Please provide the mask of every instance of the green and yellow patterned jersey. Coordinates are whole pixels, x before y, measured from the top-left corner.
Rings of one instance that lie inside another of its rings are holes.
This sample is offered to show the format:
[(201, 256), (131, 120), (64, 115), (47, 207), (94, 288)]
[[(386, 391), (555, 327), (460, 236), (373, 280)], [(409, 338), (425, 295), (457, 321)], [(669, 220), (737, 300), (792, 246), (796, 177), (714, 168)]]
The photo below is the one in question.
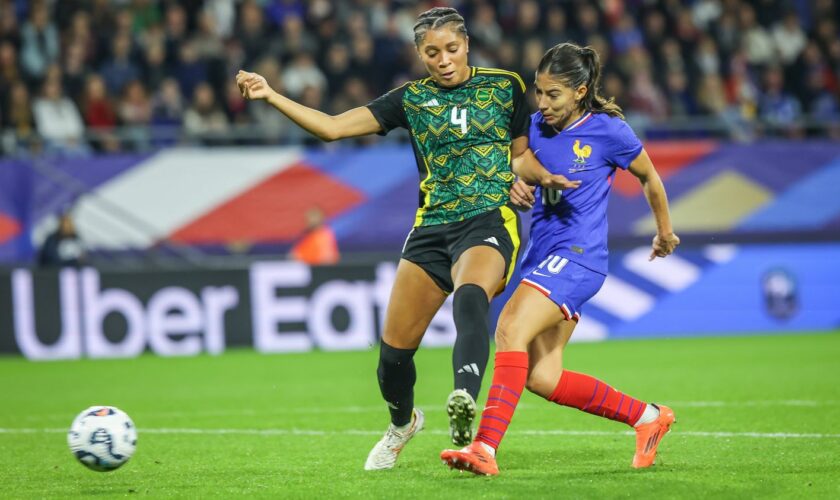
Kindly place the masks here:
[(529, 112), (526, 104), (524, 83), (517, 73), (496, 69), (472, 67), (469, 79), (455, 87), (441, 87), (431, 78), (411, 81), (371, 102), (368, 107), (381, 126), (383, 134), (397, 127), (408, 128), (421, 180), (418, 209), (414, 226), (427, 226), (462, 221), (506, 204), (514, 177), (510, 167), (511, 140), (528, 134)]

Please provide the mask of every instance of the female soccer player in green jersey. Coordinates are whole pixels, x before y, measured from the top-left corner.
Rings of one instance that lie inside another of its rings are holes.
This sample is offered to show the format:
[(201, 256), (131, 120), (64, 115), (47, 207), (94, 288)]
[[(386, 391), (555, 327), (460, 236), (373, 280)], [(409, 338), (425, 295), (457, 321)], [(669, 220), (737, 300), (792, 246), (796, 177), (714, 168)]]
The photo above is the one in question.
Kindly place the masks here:
[[(404, 445), (423, 427), (424, 414), (414, 406), (413, 389), (416, 378), (413, 357), (430, 322), (449, 294), (454, 292), (453, 312), (457, 335), (453, 351), (454, 389), (447, 401), (452, 442), (462, 446), (472, 441), (476, 401), (489, 354), (487, 315), (490, 299), (505, 287), (515, 264), (520, 241), (518, 215), (508, 205), (514, 174), (511, 170), (511, 159), (527, 153), (529, 117), (522, 78), (509, 71), (468, 66), (469, 41), (463, 19), (453, 8), (434, 8), (420, 15), (414, 27), (416, 50), (430, 77), (411, 81), (364, 106), (333, 116), (294, 102), (272, 90), (262, 76), (240, 70), (236, 80), (245, 98), (265, 100), (301, 127), (325, 141), (386, 132), (399, 126), (409, 130), (420, 178), (419, 207), (400, 260), (386, 314), (377, 372), (380, 388), (391, 414), (390, 427), (368, 455), (365, 470), (391, 469)], [(530, 161), (530, 170), (516, 173), (526, 181), (555, 189), (577, 187), (561, 175), (554, 175)]]

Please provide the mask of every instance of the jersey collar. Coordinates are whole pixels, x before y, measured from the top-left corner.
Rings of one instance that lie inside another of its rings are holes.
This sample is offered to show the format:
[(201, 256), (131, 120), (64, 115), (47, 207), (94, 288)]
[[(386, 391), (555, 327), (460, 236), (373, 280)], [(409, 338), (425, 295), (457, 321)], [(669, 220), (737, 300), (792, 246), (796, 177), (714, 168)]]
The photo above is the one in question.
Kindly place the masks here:
[(586, 112), (578, 119), (570, 125), (563, 129), (559, 130), (552, 125), (552, 128), (556, 131), (554, 132), (560, 133), (573, 130), (573, 129), (577, 128), (587, 121), (592, 117), (592, 112)]

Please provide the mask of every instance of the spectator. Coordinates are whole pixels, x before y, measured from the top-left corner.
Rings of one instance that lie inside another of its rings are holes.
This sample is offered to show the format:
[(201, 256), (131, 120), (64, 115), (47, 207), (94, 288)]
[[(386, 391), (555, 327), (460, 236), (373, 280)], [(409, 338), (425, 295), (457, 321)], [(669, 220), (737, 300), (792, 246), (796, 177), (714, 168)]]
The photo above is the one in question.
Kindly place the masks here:
[[(0, 0), (0, 116), (5, 125), (11, 120), (10, 89), (20, 78), (37, 89), (55, 65), (60, 64), (63, 92), (84, 111), (86, 81), (97, 69), (113, 95), (122, 95), (124, 85), (137, 79), (153, 98), (153, 123), (181, 124), (177, 95), (192, 96), (199, 83), (210, 82), (232, 122), (259, 127), (272, 120), (242, 105), (230, 87), (229, 75), (271, 56), (280, 66), (287, 89), (297, 98), (314, 98), (316, 91), (303, 91), (309, 86), (316, 87), (327, 108), (336, 109), (339, 103), (356, 101), (359, 94), (384, 92), (424, 73), (414, 48), (412, 27), (418, 13), (434, 2), (329, 2), (325, 0), (199, 0), (160, 2), (156, 0), (91, 0), (87, 2)], [(782, 68), (783, 94), (794, 100), (801, 112), (829, 114), (840, 87), (840, 41), (836, 3), (830, 0), (798, 1), (791, 4), (739, 0), (560, 2), (530, 0), (519, 2), (475, 0), (465, 3), (471, 18), (471, 56), (475, 65), (511, 69), (529, 80), (539, 44), (546, 48), (568, 38), (594, 47), (600, 54), (606, 75), (614, 73), (613, 86), (628, 86), (622, 97), (629, 117), (665, 118), (692, 108), (701, 115), (713, 108), (698, 101), (704, 83), (724, 79), (730, 115), (751, 127), (759, 113), (756, 81), (772, 65)], [(277, 122), (265, 128), (270, 139), (301, 140)], [(160, 91), (165, 78), (176, 77), (181, 92)], [(365, 88), (355, 96), (341, 95), (343, 89)], [(661, 114), (658, 96), (668, 103)], [(689, 88), (681, 90), (684, 76)], [(359, 86), (359, 76), (369, 83)], [(640, 67), (648, 76), (637, 76)], [(651, 84), (640, 82), (653, 76)]]
[(225, 92), (224, 107), (229, 121), (233, 124), (240, 124), (245, 125), (249, 124), (249, 116), (247, 112), (247, 102), (243, 97), (235, 81), (231, 79), (225, 87)]
[(649, 120), (660, 121), (667, 115), (667, 103), (665, 97), (655, 84), (649, 68), (645, 67), (640, 67), (632, 74), (628, 98), (632, 109), (638, 114)]
[(80, 10), (73, 14), (70, 25), (64, 37), (64, 45), (65, 47), (77, 44), (81, 46), (83, 53), (82, 59), (85, 66), (97, 58), (97, 41), (92, 31), (91, 20), (90, 14), (84, 10)]
[(800, 26), (799, 20), (795, 12), (788, 12), (782, 21), (776, 23), (771, 34), (781, 63), (786, 66), (794, 63), (804, 48), (807, 42), (807, 38), (804, 32)]
[(724, 12), (719, 19), (718, 23), (714, 25), (712, 32), (724, 58), (727, 58), (740, 48), (741, 36), (738, 25), (737, 19), (734, 13), (728, 12)]
[(722, 12), (722, 7), (719, 0), (699, 0), (694, 3), (691, 9), (691, 13), (693, 24), (700, 30), (707, 30), (711, 24), (719, 18)]
[(254, 0), (248, 0), (243, 3), (241, 8), (238, 27), (236, 37), (244, 51), (245, 57), (244, 65), (249, 66), (261, 57), (265, 49), (267, 37), (263, 12)]
[(692, 94), (689, 88), (688, 78), (685, 72), (676, 70), (669, 72), (666, 76), (666, 93), (668, 104), (668, 112), (670, 117), (684, 118), (696, 113), (696, 103)]
[(694, 52), (694, 56), (695, 70), (701, 75), (720, 74), (721, 64), (717, 46), (713, 38), (708, 35), (702, 35)]
[(644, 35), (645, 45), (649, 53), (656, 53), (668, 35), (665, 16), (661, 11), (653, 9), (648, 12), (644, 18)]
[(302, 94), (305, 87), (314, 87), (323, 92), (326, 88), (327, 81), (325, 76), (315, 64), (312, 56), (308, 53), (303, 52), (297, 55), (285, 69), (282, 74), (282, 82), (286, 92), (291, 98), (297, 98)]
[(470, 38), (471, 42), (478, 43), (485, 47), (492, 49), (496, 48), (501, 42), (503, 38), (503, 32), (496, 19), (496, 13), (493, 7), (486, 3), (480, 3), (470, 24)]
[(14, 133), (12, 140), (12, 153), (21, 153), (29, 149), (36, 144), (37, 140), (35, 136), (35, 122), (28, 88), (22, 81), (18, 81), (11, 85), (6, 108), (3, 110), (6, 117), (5, 126)]
[[(560, 5), (551, 5), (545, 14), (546, 32), (543, 39), (545, 47), (550, 47), (554, 45), (559, 41), (568, 38), (568, 30), (566, 13)], [(471, 23), (471, 30), (473, 25)]]
[[(279, 140), (292, 143), (302, 140), (306, 135), (299, 127), (293, 126), (289, 119), (282, 114), (270, 107), (249, 105), (248, 110), (256, 129), (260, 132), (261, 139), (266, 142), (273, 143)], [(271, 87), (281, 92), (283, 87), (280, 75), (280, 65), (274, 58), (264, 58), (256, 67), (256, 71), (265, 77)]]
[(200, 83), (195, 89), (192, 106), (184, 113), (184, 130), (188, 137), (199, 139), (203, 144), (218, 144), (223, 142), (223, 135), (228, 129), (229, 124), (226, 116), (217, 104), (212, 87), (206, 83)]
[(132, 21), (132, 33), (142, 33), (150, 27), (159, 23), (161, 18), (161, 13), (158, 7), (158, 2), (151, 0), (133, 0), (131, 5)]
[(192, 42), (186, 42), (180, 47), (179, 54), (179, 61), (175, 70), (175, 74), (181, 88), (182, 94), (186, 96), (193, 94), (198, 85), (207, 81), (207, 67), (206, 63), (198, 58), (198, 54)]
[(348, 48), (344, 43), (336, 42), (329, 45), (326, 54), (325, 59), (322, 65), (327, 82), (327, 86), (330, 92), (337, 92), (345, 80), (350, 76), (351, 68), (350, 54)]
[(703, 76), (698, 87), (697, 96), (697, 104), (700, 110), (705, 114), (717, 117), (722, 117), (727, 109), (726, 93), (722, 78), (717, 73), (708, 73)]
[(151, 100), (145, 87), (138, 79), (126, 84), (118, 112), (120, 120), (124, 127), (124, 138), (129, 144), (131, 150), (142, 151), (148, 148), (150, 139), (148, 126), (151, 122), (153, 112)]
[(601, 33), (600, 18), (600, 14), (594, 5), (587, 2), (582, 4), (574, 11), (576, 15), (576, 29), (572, 34), (573, 41), (581, 43), (585, 43), (590, 36)]
[(289, 15), (284, 17), (281, 31), (282, 35), (281, 43), (279, 44), (280, 50), (274, 49), (272, 53), (280, 55), (285, 62), (300, 53), (307, 53), (314, 54), (319, 52), (320, 48), (319, 41), (313, 36), (305, 30), (302, 17), (295, 15)]
[(12, 41), (5, 40), (0, 42), (0, 106), (6, 107), (11, 87), (22, 78), (18, 68), (17, 53)]
[(186, 13), (183, 7), (177, 3), (174, 2), (169, 4), (165, 11), (164, 32), (167, 57), (167, 63), (173, 66), (179, 63), (179, 57), (180, 47), (186, 42), (188, 35), (187, 28), (187, 20)]
[(72, 155), (86, 154), (89, 150), (84, 140), (84, 124), (77, 108), (73, 101), (64, 96), (60, 80), (53, 78), (47, 80), (43, 86), (42, 96), (34, 101), (33, 112), (38, 132), (45, 139), (48, 150), (56, 153)]
[(219, 58), (223, 52), (223, 44), (221, 39), (216, 36), (215, 18), (206, 12), (200, 14), (198, 21), (198, 31), (192, 38), (193, 44), (199, 59), (206, 60), (213, 60)]
[(153, 41), (146, 46), (145, 55), (143, 63), (143, 67), (144, 81), (152, 91), (157, 90), (160, 86), (162, 81), (168, 77), (171, 72), (170, 68), (166, 65), (166, 58), (165, 45), (163, 41)]
[(277, 27), (284, 26), (285, 21), (291, 17), (302, 19), (305, 15), (305, 9), (303, 3), (299, 0), (270, 0), (266, 2), (265, 10), (267, 17), (272, 24)]
[(204, 5), (204, 13), (212, 17), (216, 36), (223, 40), (226, 39), (232, 35), (235, 22), (236, 14), (235, 0), (207, 0)]
[(82, 102), (82, 112), (85, 123), (92, 132), (92, 146), (98, 150), (118, 150), (118, 143), (112, 132), (113, 128), (117, 125), (117, 116), (115, 108), (108, 94), (103, 78), (95, 73), (88, 77)]
[(110, 93), (114, 94), (118, 94), (122, 92), (125, 85), (131, 81), (137, 79), (140, 75), (138, 68), (131, 59), (132, 41), (130, 34), (126, 33), (116, 35), (111, 46), (112, 50), (110, 59), (104, 64), (100, 70), (102, 76)]
[(306, 211), (306, 228), (304, 233), (291, 249), (290, 256), (294, 259), (310, 265), (326, 265), (338, 263), (340, 255), (335, 235), (332, 229), (325, 223), (323, 211), (316, 206)]
[(18, 21), (16, 16), (15, 7), (11, 1), (0, 2), (0, 42), (8, 42), (16, 47), (20, 45), (20, 36), (18, 28)]
[(540, 17), (540, 5), (534, 0), (522, 0), (516, 2), (517, 10), (516, 26), (514, 31), (516, 39), (522, 40), (532, 36), (538, 32)]
[(765, 85), (764, 90), (759, 99), (759, 116), (768, 124), (773, 127), (777, 127), (789, 135), (796, 135), (800, 126), (801, 104), (791, 95), (784, 90), (784, 79), (782, 69), (776, 66), (771, 66), (766, 70), (764, 75)]
[(775, 57), (775, 46), (772, 39), (765, 28), (758, 24), (756, 20), (754, 8), (747, 4), (741, 4), (739, 12), (739, 23), (743, 38), (742, 44), (747, 60), (751, 65), (758, 66), (769, 64), (773, 62)]
[(50, 21), (48, 8), (44, 3), (33, 3), (30, 14), (30, 20), (24, 24), (21, 30), (22, 45), (21, 50), (21, 63), (28, 77), (37, 80), (42, 79), (49, 64), (57, 60), (59, 55), (59, 41), (58, 32), (54, 24)]
[(534, 37), (529, 39), (523, 44), (521, 61), (516, 68), (517, 72), (521, 75), (527, 75), (532, 72), (538, 67), (539, 63), (547, 48), (543, 44), (542, 38)]
[(632, 15), (627, 12), (621, 19), (617, 27), (612, 32), (612, 49), (618, 55), (622, 55), (632, 48), (643, 45), (643, 40), (642, 33), (638, 28)]
[(85, 50), (84, 45), (80, 42), (74, 42), (65, 48), (66, 55), (63, 58), (63, 84), (68, 96), (77, 101), (81, 100), (87, 78), (92, 73), (86, 63)]
[(351, 41), (352, 69), (352, 75), (369, 78), (376, 75), (377, 71), (374, 56), (374, 47), (373, 42), (370, 36), (366, 34), (361, 34), (354, 37)]
[(178, 136), (177, 129), (180, 129), (184, 112), (184, 105), (183, 98), (176, 80), (170, 78), (164, 80), (161, 84), (159, 89), (152, 100), (152, 123), (158, 132), (154, 138), (154, 144), (167, 145), (174, 143)]
[(69, 212), (61, 215), (57, 229), (49, 234), (42, 245), (38, 255), (38, 266), (43, 267), (81, 266), (84, 262), (85, 256), (84, 245), (76, 230), (72, 217)]

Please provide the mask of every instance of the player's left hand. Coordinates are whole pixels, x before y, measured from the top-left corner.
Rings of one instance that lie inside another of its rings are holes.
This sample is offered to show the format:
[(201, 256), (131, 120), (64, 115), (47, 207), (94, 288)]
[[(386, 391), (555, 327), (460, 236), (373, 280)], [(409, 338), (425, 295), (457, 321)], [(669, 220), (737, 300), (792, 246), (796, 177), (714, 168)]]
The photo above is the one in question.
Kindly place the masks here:
[(544, 188), (561, 191), (565, 189), (577, 189), (581, 184), (581, 180), (570, 180), (562, 175), (556, 174), (552, 174), (547, 176), (540, 181), (540, 185)]
[(673, 253), (676, 248), (680, 243), (680, 239), (675, 233), (669, 233), (667, 234), (658, 234), (653, 238), (652, 249), (649, 259), (651, 261), (658, 257), (663, 258)]
[(522, 210), (528, 210), (532, 208), (535, 201), (534, 193), (536, 188), (537, 187), (529, 185), (520, 179), (517, 179), (512, 186), (510, 192), (510, 202), (516, 207)]

